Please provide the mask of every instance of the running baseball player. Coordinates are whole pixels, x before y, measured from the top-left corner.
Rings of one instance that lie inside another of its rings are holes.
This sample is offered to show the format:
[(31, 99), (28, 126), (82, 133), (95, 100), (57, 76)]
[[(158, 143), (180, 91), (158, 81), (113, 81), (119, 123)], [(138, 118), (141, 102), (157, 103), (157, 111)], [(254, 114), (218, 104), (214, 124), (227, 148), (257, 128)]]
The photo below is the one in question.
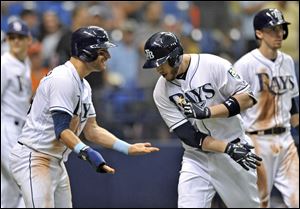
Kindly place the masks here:
[(21, 187), (25, 202), (26, 207), (39, 207), (43, 208), (48, 207), (62, 207), (60, 208), (72, 207), (71, 194), (69, 179), (64, 163), (72, 150), (82, 159), (88, 161), (97, 172), (114, 173), (114, 169), (107, 165), (100, 153), (83, 143), (78, 137), (82, 131), (86, 139), (103, 146), (104, 147), (116, 150), (125, 154), (134, 155), (151, 153), (159, 150), (157, 147), (151, 147), (151, 143), (143, 143), (129, 144), (124, 141), (119, 139), (107, 130), (98, 126), (95, 118), (96, 114), (91, 97), (91, 90), (90, 86), (84, 77), (95, 71), (102, 71), (106, 69), (106, 61), (111, 57), (108, 48), (116, 46), (110, 42), (106, 31), (100, 27), (92, 26), (77, 29), (72, 35), (71, 42), (71, 58), (66, 63), (55, 68), (42, 80), (38, 88), (24, 127), (16, 145), (13, 149), (10, 158), (12, 172), (19, 186)]
[(30, 67), (29, 60), (27, 56), (27, 50), (31, 42), (31, 37), (28, 26), (23, 22), (19, 20), (15, 20), (8, 25), (7, 38), (7, 42), (9, 45), (9, 51), (5, 53), (1, 56), (1, 208), (13, 208), (20, 207), (24, 205), (20, 190), (14, 180), (12, 174), (9, 169), (9, 154), (12, 148), (17, 142), (17, 138), (20, 134), (25, 121), (31, 98), (31, 88)]
[(255, 36), (260, 44), (258, 48), (251, 51), (238, 60), (235, 64), (235, 68), (239, 73), (250, 85), (255, 97), (258, 99), (258, 103), (253, 107), (244, 112), (243, 116), (245, 129), (254, 142), (256, 151), (263, 159), (263, 164), (258, 170), (258, 184), (261, 195), (261, 207), (270, 207), (270, 195), (274, 185), (281, 193), (285, 204), (289, 207), (299, 208), (299, 158), (295, 144), (290, 131), (291, 125), (299, 130), (299, 114), (297, 105), (295, 99), (299, 94), (297, 80), (295, 74), (294, 62), (290, 56), (280, 51), (282, 41), (288, 37), (288, 26), (290, 23), (285, 20), (281, 12), (277, 9), (264, 9), (256, 14), (253, 22), (254, 26)]
[(259, 207), (259, 199), (257, 185), (256, 167), (261, 159), (251, 152), (251, 141), (244, 133), (239, 113), (252, 106), (256, 101), (250, 91), (250, 86), (236, 74), (228, 61), (216, 56), (208, 54), (183, 54), (183, 48), (175, 34), (168, 32), (159, 32), (152, 35), (146, 42), (144, 48), (147, 61), (142, 68), (155, 68), (158, 73), (162, 75), (158, 80), (153, 93), (155, 103), (160, 113), (170, 130), (174, 132), (183, 141), (184, 152), (178, 187), (178, 207), (197, 208), (204, 208), (211, 207), (212, 199), (217, 191), (227, 207)]

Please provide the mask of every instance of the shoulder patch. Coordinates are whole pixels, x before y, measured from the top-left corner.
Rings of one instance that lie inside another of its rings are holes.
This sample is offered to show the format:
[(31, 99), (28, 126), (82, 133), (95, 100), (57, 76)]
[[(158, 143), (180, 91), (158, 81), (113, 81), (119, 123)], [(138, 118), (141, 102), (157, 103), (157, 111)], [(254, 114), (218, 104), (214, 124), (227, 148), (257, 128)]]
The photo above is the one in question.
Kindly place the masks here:
[(233, 77), (237, 79), (241, 79), (237, 72), (232, 68), (231, 67), (228, 71), (229, 74)]

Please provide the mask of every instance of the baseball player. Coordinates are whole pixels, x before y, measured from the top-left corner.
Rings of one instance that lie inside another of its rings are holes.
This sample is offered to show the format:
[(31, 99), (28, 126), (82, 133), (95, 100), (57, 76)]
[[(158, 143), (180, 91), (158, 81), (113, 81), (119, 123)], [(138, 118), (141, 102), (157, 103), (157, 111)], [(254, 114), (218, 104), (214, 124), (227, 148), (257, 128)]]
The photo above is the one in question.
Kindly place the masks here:
[(299, 116), (298, 109), (295, 98), (299, 94), (297, 80), (295, 74), (294, 62), (290, 56), (280, 51), (282, 41), (288, 37), (288, 23), (284, 18), (281, 12), (277, 9), (265, 9), (257, 13), (253, 21), (256, 39), (259, 40), (259, 47), (251, 51), (238, 60), (235, 64), (235, 68), (239, 73), (250, 85), (255, 97), (258, 99), (258, 103), (253, 107), (245, 111), (243, 115), (245, 129), (254, 142), (256, 151), (263, 159), (263, 164), (258, 170), (258, 185), (261, 195), (261, 206), (266, 207), (270, 206), (270, 196), (273, 185), (281, 192), (285, 204), (289, 207), (299, 207), (299, 158), (295, 144), (290, 131), (291, 125), (299, 130)]
[(114, 173), (114, 169), (107, 165), (100, 153), (83, 143), (78, 136), (82, 131), (86, 139), (103, 146), (130, 155), (145, 154), (158, 151), (158, 148), (152, 147), (150, 143), (143, 143), (129, 144), (124, 141), (119, 139), (107, 130), (98, 126), (95, 119), (96, 115), (94, 107), (91, 99), (91, 89), (84, 77), (94, 71), (101, 71), (106, 69), (106, 62), (110, 57), (108, 48), (116, 46), (110, 42), (106, 31), (100, 27), (94, 26), (90, 26), (77, 29), (72, 35), (71, 42), (71, 58), (66, 63), (55, 68), (42, 80), (38, 88), (24, 127), (16, 145), (13, 149), (10, 158), (12, 172), (18, 184), (21, 188), (24, 198), (26, 207), (72, 207), (69, 178), (64, 163), (72, 149), (82, 159), (87, 161), (94, 167), (97, 172)]
[(183, 141), (184, 152), (178, 187), (178, 207), (199, 208), (211, 207), (212, 199), (217, 191), (227, 207), (259, 207), (259, 199), (256, 181), (256, 167), (261, 159), (251, 152), (251, 141), (244, 133), (239, 113), (253, 105), (257, 101), (251, 94), (249, 85), (239, 78), (228, 61), (216, 56), (208, 54), (183, 54), (183, 49), (175, 34), (168, 32), (159, 32), (152, 35), (146, 42), (144, 48), (147, 60), (142, 68), (155, 68), (158, 73), (162, 75), (158, 80), (153, 93), (155, 103), (160, 113), (170, 130), (174, 132)]
[(9, 45), (9, 51), (5, 53), (1, 56), (1, 207), (8, 208), (15, 208), (24, 205), (19, 188), (18, 187), (13, 178), (12, 174), (9, 169), (9, 154), (12, 148), (17, 142), (17, 138), (22, 130), (30, 103), (31, 93), (31, 88), (30, 67), (29, 60), (27, 56), (27, 50), (31, 42), (31, 37), (28, 26), (23, 22), (19, 20), (16, 20), (8, 24), (7, 37), (7, 42)]

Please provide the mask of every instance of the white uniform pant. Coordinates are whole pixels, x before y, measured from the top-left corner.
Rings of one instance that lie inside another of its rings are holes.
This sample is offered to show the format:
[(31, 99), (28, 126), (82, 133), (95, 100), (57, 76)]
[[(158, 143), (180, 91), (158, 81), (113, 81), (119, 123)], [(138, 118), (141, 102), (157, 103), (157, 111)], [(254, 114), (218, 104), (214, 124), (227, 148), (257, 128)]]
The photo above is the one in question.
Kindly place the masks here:
[(256, 170), (250, 169), (248, 172), (226, 154), (224, 153), (205, 153), (198, 151), (185, 151), (183, 158), (178, 187), (178, 208), (211, 208), (212, 199), (217, 191), (218, 193), (227, 207), (242, 208), (259, 208), (259, 195), (258, 195)]
[(23, 145), (17, 144), (13, 149), (10, 156), (11, 168), (14, 177), (21, 188), (26, 207), (47, 208), (72, 208), (71, 196), (71, 192), (69, 178), (63, 161), (42, 153), (33, 150)]
[(258, 169), (258, 184), (261, 196), (262, 207), (270, 207), (270, 197), (273, 185), (282, 193), (283, 200), (287, 207), (295, 208), (299, 208), (299, 158), (296, 146), (292, 137), (289, 131), (285, 132), (285, 133), (277, 135), (264, 135), (260, 136), (256, 135), (250, 135), (254, 143), (257, 154), (263, 158), (263, 163)]
[(24, 207), (24, 202), (22, 197), (21, 192), (15, 181), (9, 168), (9, 155), (12, 148), (16, 143), (17, 139), (21, 132), (23, 124), (23, 121), (18, 120), (12, 117), (1, 117), (1, 208), (11, 208)]

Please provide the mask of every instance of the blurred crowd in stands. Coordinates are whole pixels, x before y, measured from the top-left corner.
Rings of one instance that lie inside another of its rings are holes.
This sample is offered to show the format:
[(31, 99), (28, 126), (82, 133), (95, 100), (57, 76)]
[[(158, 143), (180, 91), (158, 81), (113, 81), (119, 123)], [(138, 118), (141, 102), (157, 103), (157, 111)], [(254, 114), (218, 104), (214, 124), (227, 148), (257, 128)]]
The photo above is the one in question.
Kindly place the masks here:
[(149, 36), (158, 31), (172, 31), (178, 35), (184, 47), (186, 53), (212, 53), (227, 59), (233, 63), (245, 53), (256, 47), (256, 43), (252, 23), (253, 17), (256, 12), (264, 8), (277, 8), (282, 11), (286, 20), (292, 23), (289, 27), (289, 38), (283, 42), (282, 50), (292, 56), (295, 61), (297, 76), (299, 72), (299, 1), (226, 1), (220, 2), (212, 1), (95, 1), (1, 1), (1, 54), (7, 50), (5, 39), (5, 33), (8, 23), (15, 18), (21, 18), (29, 25), (34, 41), (28, 53), (32, 63), (32, 87), (34, 91), (43, 76), (54, 67), (65, 62), (69, 59), (71, 33), (80, 27), (90, 25), (94, 25), (102, 27), (108, 31), (111, 38), (118, 46), (110, 50), (112, 57), (108, 62), (108, 70), (102, 73), (92, 73), (87, 78), (93, 90), (93, 99), (97, 113), (97, 121), (104, 127), (126, 140), (135, 139), (140, 140), (166, 140), (174, 137), (160, 117), (153, 101), (152, 94), (158, 75), (155, 71), (142, 69), (144, 58), (143, 46), (145, 41)]

